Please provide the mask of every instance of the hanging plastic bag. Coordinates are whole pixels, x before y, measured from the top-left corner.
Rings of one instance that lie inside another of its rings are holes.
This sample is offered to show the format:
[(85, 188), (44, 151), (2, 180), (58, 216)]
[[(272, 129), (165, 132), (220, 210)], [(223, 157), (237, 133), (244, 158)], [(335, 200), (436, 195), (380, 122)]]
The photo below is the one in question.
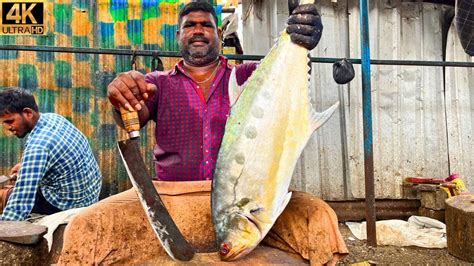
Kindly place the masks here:
[(349, 82), (354, 78), (355, 74), (355, 72), (352, 63), (347, 60), (344, 58), (335, 62), (333, 65), (333, 77), (337, 84), (345, 84)]

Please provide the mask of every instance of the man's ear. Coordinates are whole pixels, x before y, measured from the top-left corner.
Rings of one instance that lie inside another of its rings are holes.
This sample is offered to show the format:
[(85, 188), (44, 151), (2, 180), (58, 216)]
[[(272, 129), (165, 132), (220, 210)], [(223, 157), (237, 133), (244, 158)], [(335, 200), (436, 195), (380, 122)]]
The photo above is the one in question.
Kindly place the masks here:
[(36, 112), (32, 109), (27, 107), (23, 109), (22, 112), (23, 116), (29, 119), (33, 118), (33, 117)]
[(224, 43), (223, 36), (223, 32), (221, 28), (219, 27), (218, 26), (217, 31), (219, 42), (219, 48), (221, 51), (222, 54), (223, 44)]
[(177, 41), (179, 38), (180, 34), (180, 30), (177, 30), (175, 36)]

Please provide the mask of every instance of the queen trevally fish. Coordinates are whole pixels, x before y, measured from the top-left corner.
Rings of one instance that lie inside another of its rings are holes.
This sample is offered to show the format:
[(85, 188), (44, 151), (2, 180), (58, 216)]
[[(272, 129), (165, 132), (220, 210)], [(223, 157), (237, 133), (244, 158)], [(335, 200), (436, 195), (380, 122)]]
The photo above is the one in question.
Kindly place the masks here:
[(308, 64), (308, 50), (291, 42), (289, 35), (284, 30), (273, 47), (241, 88), (237, 84), (234, 71), (231, 75), (229, 89), (231, 108), (218, 156), (215, 172), (213, 177), (211, 202), (213, 222), (221, 260), (233, 260), (243, 256), (253, 250), (269, 231), (290, 200), (291, 195), (288, 191), (292, 175), (298, 159), (313, 132), (328, 120), (337, 108), (338, 102), (322, 113), (315, 112), (310, 102)]

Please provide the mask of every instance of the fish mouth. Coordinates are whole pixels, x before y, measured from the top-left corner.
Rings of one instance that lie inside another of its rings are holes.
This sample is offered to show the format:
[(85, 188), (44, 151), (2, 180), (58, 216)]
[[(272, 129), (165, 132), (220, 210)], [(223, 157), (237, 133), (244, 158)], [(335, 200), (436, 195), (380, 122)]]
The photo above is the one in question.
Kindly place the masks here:
[(227, 242), (223, 242), (220, 247), (219, 254), (220, 258), (224, 261), (232, 261), (240, 258), (244, 256), (254, 249), (255, 248), (251, 248), (244, 246), (237, 249), (233, 248), (231, 244)]
[[(249, 253), (257, 246), (260, 241), (256, 241), (253, 246), (249, 245), (240, 245), (238, 246), (232, 245), (232, 243), (225, 240), (220, 244), (219, 253), (221, 260), (226, 261), (230, 261), (238, 259), (244, 256)], [(260, 227), (257, 222), (255, 218), (251, 216), (243, 214), (238, 214), (242, 217), (245, 217), (256, 230), (253, 229), (254, 233), (259, 232), (256, 238), (261, 240), (262, 236)]]

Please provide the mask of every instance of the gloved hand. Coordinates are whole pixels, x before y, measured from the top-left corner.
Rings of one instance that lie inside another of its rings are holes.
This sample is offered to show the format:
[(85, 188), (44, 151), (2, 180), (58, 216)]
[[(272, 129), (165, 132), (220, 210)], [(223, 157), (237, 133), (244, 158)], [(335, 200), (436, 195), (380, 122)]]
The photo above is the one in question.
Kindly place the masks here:
[(286, 29), (287, 33), (290, 34), (291, 39), (293, 43), (300, 45), (306, 48), (306, 49), (311, 50), (316, 47), (321, 37), (322, 32), (323, 28), (320, 15), (317, 9), (315, 4), (306, 4), (296, 7), (289, 18), (287, 22), (288, 25)]

